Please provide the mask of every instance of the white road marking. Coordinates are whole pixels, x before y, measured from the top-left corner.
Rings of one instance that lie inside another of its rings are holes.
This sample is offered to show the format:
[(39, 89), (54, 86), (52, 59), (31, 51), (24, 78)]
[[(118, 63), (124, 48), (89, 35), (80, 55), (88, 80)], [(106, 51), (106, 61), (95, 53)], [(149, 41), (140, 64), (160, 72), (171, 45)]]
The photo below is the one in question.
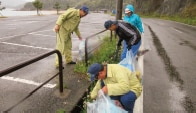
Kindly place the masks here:
[[(35, 34), (40, 32), (51, 31), (53, 30), (51, 29), (49, 30), (46, 30), (34, 32), (27, 33), (25, 34), (21, 34), (17, 35), (7, 36), (0, 38), (0, 40), (3, 39), (11, 38), (14, 37), (26, 35), (30, 34), (33, 35), (37, 35)], [(43, 35), (41, 36), (48, 36), (50, 35)], [(49, 36), (51, 37), (55, 37), (56, 36)], [(42, 34), (36, 34), (39, 35), (40, 35)]]
[(13, 37), (26, 35), (28, 34), (19, 34), (21, 35), (16, 35), (8, 36), (0, 38), (1, 39), (12, 38)]
[[(2, 77), (1, 78), (1, 79), (13, 81), (27, 84), (38, 86), (42, 84), (43, 83), (40, 83), (29, 80), (17, 78), (12, 77), (8, 76), (4, 76)], [(57, 87), (56, 86), (56, 84), (47, 84), (42, 87), (51, 88)]]
[(169, 27), (175, 31), (179, 32), (177, 33), (183, 33), (181, 31), (176, 29), (172, 27)]
[(26, 45), (18, 44), (5, 42), (0, 42), (0, 43), (12, 45), (19, 46), (32, 48), (37, 49), (50, 50), (55, 50), (53, 48), (49, 48), (39, 47)]
[(31, 34), (35, 34), (36, 33), (48, 31), (52, 31), (52, 29), (48, 30), (39, 31), (35, 32), (31, 32)]
[(0, 28), (1, 29), (5, 29), (3, 30), (8, 29), (17, 29), (13, 27), (14, 28), (10, 28), (6, 27), (7, 28)]
[(49, 37), (57, 37), (55, 36), (47, 35), (39, 34), (29, 33), (27, 34), (36, 35)]

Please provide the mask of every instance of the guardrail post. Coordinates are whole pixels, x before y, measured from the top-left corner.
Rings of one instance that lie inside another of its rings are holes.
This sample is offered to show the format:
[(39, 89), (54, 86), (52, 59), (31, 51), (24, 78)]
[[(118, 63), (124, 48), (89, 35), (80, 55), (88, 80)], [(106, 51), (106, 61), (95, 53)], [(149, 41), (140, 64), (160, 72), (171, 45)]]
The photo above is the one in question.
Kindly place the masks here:
[(112, 41), (112, 30), (110, 33), (110, 41)]
[(104, 29), (106, 30), (103, 30), (99, 32), (94, 34), (87, 37), (86, 36), (85, 45), (85, 58), (86, 68), (88, 65), (88, 57), (87, 46), (87, 42), (89, 38), (93, 38), (92, 37), (97, 35), (101, 33), (106, 31), (108, 29)]
[(88, 65), (88, 61), (87, 63), (88, 59), (88, 55), (87, 48), (87, 43), (88, 39), (86, 39), (85, 42), (85, 58), (86, 68)]
[(59, 65), (59, 89), (60, 93), (63, 93), (63, 70), (62, 72), (63, 68), (62, 61), (62, 56), (60, 52), (58, 50), (57, 52)]

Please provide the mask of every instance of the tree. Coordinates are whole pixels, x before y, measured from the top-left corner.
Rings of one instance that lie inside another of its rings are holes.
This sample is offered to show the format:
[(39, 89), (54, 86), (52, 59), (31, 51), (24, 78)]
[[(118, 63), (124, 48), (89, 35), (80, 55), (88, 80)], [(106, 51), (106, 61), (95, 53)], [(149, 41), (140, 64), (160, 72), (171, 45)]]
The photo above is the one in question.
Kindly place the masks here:
[(57, 16), (60, 8), (61, 8), (59, 3), (57, 2), (56, 2), (53, 8), (55, 8), (57, 11)]
[(37, 15), (41, 15), (39, 13), (39, 10), (41, 10), (43, 6), (43, 3), (38, 0), (36, 0), (33, 2), (33, 6), (37, 9)]
[[(5, 10), (3, 9), (7, 9), (5, 7), (1, 7), (1, 0), (0, 2), (0, 11)], [(0, 14), (2, 17), (3, 15), (0, 13)]]

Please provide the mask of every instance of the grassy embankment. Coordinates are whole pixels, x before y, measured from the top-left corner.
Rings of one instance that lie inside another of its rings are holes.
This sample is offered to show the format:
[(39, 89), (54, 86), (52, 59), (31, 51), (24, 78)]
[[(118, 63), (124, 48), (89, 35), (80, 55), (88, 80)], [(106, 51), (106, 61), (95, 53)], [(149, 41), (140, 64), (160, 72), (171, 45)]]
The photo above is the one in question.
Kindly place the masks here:
[[(113, 58), (115, 53), (116, 49), (117, 38), (113, 37), (112, 36), (112, 41), (110, 41), (110, 37), (109, 36), (105, 36), (102, 41), (103, 41), (102, 45), (100, 46), (98, 50), (94, 52), (92, 56), (88, 59), (88, 65), (92, 64), (93, 63), (104, 63), (102, 62), (111, 63), (115, 63), (120, 62), (113, 59), (115, 58)], [(80, 61), (82, 62), (77, 63), (74, 69), (74, 72), (82, 74), (86, 74), (88, 67), (84, 66), (86, 65), (84, 61)]]
[(141, 18), (157, 18), (161, 19), (174, 21), (186, 24), (196, 26), (196, 17), (183, 17), (179, 15), (170, 16), (164, 15), (157, 15), (155, 14), (151, 15), (147, 15), (141, 14), (141, 16), (140, 14)]
[(158, 18), (168, 20), (170, 20), (186, 24), (196, 26), (196, 2), (192, 2), (194, 3), (190, 4), (184, 9), (183, 10), (181, 13), (177, 14), (170, 16), (172, 15), (162, 15), (154, 13), (149, 15), (148, 13), (148, 15), (144, 14), (138, 14), (143, 18)]

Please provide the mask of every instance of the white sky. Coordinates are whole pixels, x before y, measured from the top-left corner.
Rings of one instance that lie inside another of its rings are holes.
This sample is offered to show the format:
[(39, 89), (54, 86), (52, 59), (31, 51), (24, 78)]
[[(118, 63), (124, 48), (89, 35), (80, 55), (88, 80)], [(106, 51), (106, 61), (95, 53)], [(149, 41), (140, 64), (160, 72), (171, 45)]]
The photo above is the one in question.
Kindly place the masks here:
[(35, 0), (33, 0), (26, 0), (24, 1), (31, 2)]

